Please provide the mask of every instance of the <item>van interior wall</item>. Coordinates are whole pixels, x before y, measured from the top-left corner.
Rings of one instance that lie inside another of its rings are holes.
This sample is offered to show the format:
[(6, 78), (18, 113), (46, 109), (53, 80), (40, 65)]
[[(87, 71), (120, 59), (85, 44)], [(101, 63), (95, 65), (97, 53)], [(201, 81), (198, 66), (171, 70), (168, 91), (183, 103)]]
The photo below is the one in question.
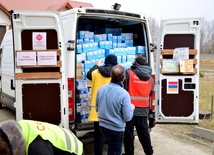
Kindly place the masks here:
[[(23, 115), (23, 119), (31, 119), (43, 121), (48, 122), (55, 124), (60, 124), (62, 118), (61, 117), (61, 90), (60, 77), (58, 82), (52, 83), (42, 83), (43, 79), (37, 75), (37, 82), (29, 83), (23, 83), (21, 89), (21, 90), (16, 89), (16, 91), (20, 91), (22, 93)], [(44, 29), (40, 30), (36, 29), (26, 30), (22, 31), (21, 36), (21, 51), (40, 51), (38, 50), (33, 50), (33, 32), (46, 32), (46, 50), (43, 51), (52, 51), (50, 50), (56, 51), (60, 49), (61, 44), (58, 40), (58, 38), (56, 30), (50, 29)], [(56, 72), (60, 73), (61, 66), (43, 66), (35, 65), (37, 66), (33, 66), (21, 67), (23, 73), (30, 73), (51, 72)], [(28, 79), (24, 80), (26, 81), (35, 80), (35, 77)], [(60, 55), (57, 55), (57, 62), (60, 61)]]
[[(47, 38), (46, 37), (47, 43), (47, 50), (54, 49), (58, 49), (58, 43), (57, 34), (56, 30), (51, 30), (47, 29), (49, 30), (24, 30), (21, 35), (22, 50), (33, 50), (33, 46), (32, 39), (33, 32), (46, 32)], [(58, 67), (46, 67), (44, 68), (23, 68), (23, 73), (32, 72), (60, 72), (60, 68)], [(59, 60), (59, 56), (57, 56), (57, 61)]]

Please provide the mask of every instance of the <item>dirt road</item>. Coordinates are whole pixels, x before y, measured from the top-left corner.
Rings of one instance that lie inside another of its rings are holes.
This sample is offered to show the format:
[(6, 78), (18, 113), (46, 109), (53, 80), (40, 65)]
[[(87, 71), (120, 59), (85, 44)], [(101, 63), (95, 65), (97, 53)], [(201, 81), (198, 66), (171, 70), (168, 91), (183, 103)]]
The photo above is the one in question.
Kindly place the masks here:
[(205, 140), (202, 139), (197, 137), (193, 137), (189, 135), (179, 134), (176, 133), (176, 134), (171, 133), (167, 128), (168, 125), (156, 125), (156, 126), (151, 133), (153, 146), (154, 148), (154, 155), (200, 155), (212, 155), (212, 142)]
[[(195, 137), (183, 134), (175, 133), (171, 130), (169, 129), (169, 125), (161, 125), (157, 124), (153, 129), (151, 133), (152, 143), (154, 150), (154, 155), (212, 155), (212, 142)], [(0, 109), (0, 121), (2, 121), (8, 119), (15, 119), (14, 113), (7, 109)], [(143, 154), (141, 145), (140, 144), (138, 138), (136, 138), (135, 141), (135, 155), (141, 155)], [(85, 151), (85, 155), (93, 155), (93, 144), (88, 144), (84, 146)], [(105, 146), (104, 151), (104, 155), (106, 155), (107, 146)]]
[[(182, 135), (175, 133), (177, 134), (170, 133), (171, 131), (167, 129), (168, 125), (156, 125), (156, 127), (152, 130), (151, 134), (153, 149), (154, 147), (154, 155), (212, 155), (212, 142), (208, 141), (209, 140), (204, 140), (200, 138), (181, 134)], [(142, 155), (144, 154), (140, 143), (137, 137), (135, 140), (135, 155)], [(93, 155), (93, 144), (87, 144), (85, 147), (85, 151), (86, 155)], [(107, 150), (107, 146), (105, 146), (104, 151), (104, 155), (107, 155), (106, 150)]]

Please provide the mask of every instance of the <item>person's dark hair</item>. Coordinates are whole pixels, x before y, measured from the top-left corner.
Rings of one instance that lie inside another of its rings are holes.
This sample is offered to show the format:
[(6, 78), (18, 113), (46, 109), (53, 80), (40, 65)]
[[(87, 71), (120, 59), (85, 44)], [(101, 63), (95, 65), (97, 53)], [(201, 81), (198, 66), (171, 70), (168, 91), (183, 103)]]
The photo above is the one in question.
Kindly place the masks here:
[(9, 144), (7, 139), (5, 138), (8, 138), (4, 136), (7, 136), (2, 132), (0, 132), (0, 154), (3, 155), (12, 155), (12, 152), (10, 144)]
[(112, 69), (111, 72), (111, 76), (112, 80), (118, 82), (122, 82), (125, 76), (125, 70), (123, 66), (119, 65), (115, 65)]

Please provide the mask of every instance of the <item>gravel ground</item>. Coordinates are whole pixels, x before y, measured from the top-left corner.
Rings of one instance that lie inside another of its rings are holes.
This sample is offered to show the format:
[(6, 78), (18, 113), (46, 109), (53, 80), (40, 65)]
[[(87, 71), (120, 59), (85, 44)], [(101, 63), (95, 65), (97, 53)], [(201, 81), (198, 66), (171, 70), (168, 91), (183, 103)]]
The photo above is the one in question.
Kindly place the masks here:
[[(197, 137), (190, 133), (193, 127), (194, 126), (174, 125), (165, 125), (157, 124), (152, 130), (151, 135), (152, 143), (154, 150), (154, 155), (212, 155), (212, 150), (213, 142), (210, 141), (202, 138)], [(6, 109), (0, 109), (0, 121), (2, 121), (8, 119), (15, 119), (14, 113), (10, 110)], [(144, 154), (140, 143), (139, 142), (138, 138), (136, 136), (135, 143), (135, 155), (140, 155)], [(86, 155), (93, 155), (93, 144), (88, 144), (84, 146), (85, 154)], [(107, 150), (107, 146), (105, 144), (104, 150), (104, 154), (102, 155), (107, 155), (106, 150)]]
[[(187, 128), (184, 126), (174, 125), (162, 125), (158, 124), (152, 130), (151, 135), (152, 143), (154, 150), (154, 155), (212, 155), (212, 147), (213, 143), (211, 141), (197, 137), (192, 134), (190, 134), (186, 131), (182, 132), (180, 132), (182, 128)], [(135, 143), (135, 155), (140, 155), (144, 154), (140, 143), (137, 137), (136, 136)], [(85, 154), (88, 155), (93, 155), (93, 144), (89, 144), (85, 145)], [(107, 155), (106, 150), (107, 150), (107, 146), (105, 146), (103, 155)], [(179, 129), (175, 131), (175, 128), (179, 128)]]

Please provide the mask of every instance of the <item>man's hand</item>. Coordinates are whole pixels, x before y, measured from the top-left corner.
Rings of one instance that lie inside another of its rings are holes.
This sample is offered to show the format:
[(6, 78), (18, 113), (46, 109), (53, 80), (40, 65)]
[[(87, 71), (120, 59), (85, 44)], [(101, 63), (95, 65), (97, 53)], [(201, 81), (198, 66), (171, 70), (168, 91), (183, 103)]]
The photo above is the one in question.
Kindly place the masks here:
[(133, 104), (131, 104), (132, 109), (134, 110), (135, 109), (135, 105)]
[(101, 66), (102, 64), (101, 65), (101, 60), (99, 59), (96, 60), (96, 65)]

